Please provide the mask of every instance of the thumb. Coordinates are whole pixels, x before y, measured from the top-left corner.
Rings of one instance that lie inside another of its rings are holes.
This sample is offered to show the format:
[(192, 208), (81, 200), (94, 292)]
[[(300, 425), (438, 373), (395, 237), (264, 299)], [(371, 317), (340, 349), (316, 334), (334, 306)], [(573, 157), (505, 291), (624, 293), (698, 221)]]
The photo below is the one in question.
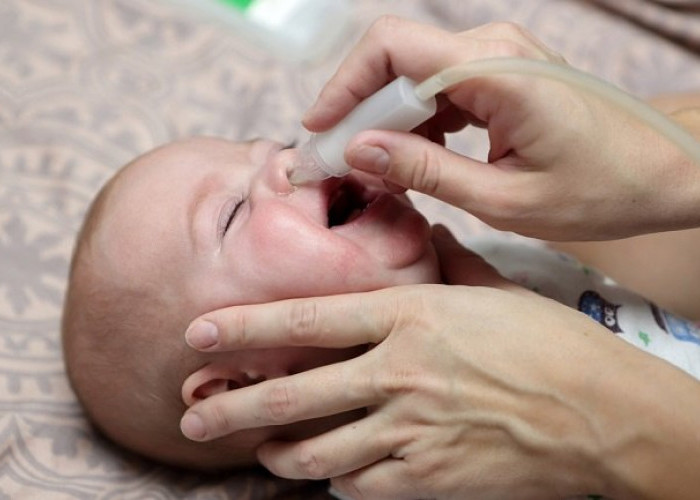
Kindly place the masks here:
[(437, 252), (442, 276), (444, 283), (456, 285), (487, 286), (502, 288), (513, 286), (512, 282), (503, 277), (496, 269), (477, 254), (461, 245), (445, 226), (438, 225), (433, 227), (433, 243)]
[(491, 168), (486, 164), (455, 153), (419, 135), (405, 132), (373, 130), (360, 133), (351, 140), (346, 149), (345, 158), (349, 165), (358, 170), (381, 176), (384, 181), (424, 193), (464, 209), (469, 210), (475, 203), (475, 196), (485, 188), (485, 182), (489, 182), (494, 175), (498, 175), (499, 169)]

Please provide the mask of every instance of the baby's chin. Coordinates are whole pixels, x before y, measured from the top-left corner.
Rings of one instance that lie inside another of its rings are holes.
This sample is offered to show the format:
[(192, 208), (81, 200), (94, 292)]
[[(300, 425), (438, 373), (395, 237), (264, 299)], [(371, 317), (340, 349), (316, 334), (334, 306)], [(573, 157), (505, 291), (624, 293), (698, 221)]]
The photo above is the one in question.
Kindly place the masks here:
[(436, 251), (432, 243), (427, 243), (424, 254), (415, 262), (411, 265), (403, 269), (396, 270), (396, 283), (392, 286), (415, 284), (432, 284), (441, 282), (440, 267)]

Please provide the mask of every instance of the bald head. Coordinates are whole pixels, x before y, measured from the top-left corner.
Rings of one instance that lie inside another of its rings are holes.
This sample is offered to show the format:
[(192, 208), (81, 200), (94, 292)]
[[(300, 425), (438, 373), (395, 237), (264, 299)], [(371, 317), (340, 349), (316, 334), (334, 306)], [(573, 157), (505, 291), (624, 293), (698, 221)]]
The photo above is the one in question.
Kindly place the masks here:
[[(161, 231), (155, 221), (170, 214), (157, 212), (160, 197), (167, 196), (167, 185), (148, 186), (153, 167), (181, 148), (176, 147), (148, 153), (120, 170), (100, 191), (88, 210), (74, 249), (62, 319), (62, 340), (67, 373), (74, 391), (92, 422), (112, 440), (130, 450), (157, 460), (182, 466), (211, 469), (255, 462), (252, 449), (233, 449), (222, 442), (205, 445), (187, 440), (179, 431), (179, 421), (186, 408), (181, 399), (181, 386), (187, 375), (205, 364), (205, 356), (187, 348), (183, 339), (187, 324), (201, 311), (191, 311), (179, 292), (181, 271), (173, 256), (177, 257), (174, 235)], [(139, 217), (140, 210), (151, 210), (150, 217)], [(144, 199), (152, 201), (146, 206), (138, 206)]]

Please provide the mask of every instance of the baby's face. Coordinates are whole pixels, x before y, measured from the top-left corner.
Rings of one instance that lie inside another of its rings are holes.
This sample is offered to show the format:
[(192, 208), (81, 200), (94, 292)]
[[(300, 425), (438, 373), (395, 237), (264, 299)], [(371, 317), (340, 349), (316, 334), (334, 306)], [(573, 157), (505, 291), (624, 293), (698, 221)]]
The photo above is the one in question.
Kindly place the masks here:
[[(292, 188), (285, 173), (296, 152), (269, 141), (237, 143), (214, 139), (197, 139), (169, 145), (141, 157), (125, 170), (113, 187), (111, 202), (97, 241), (107, 254), (108, 272), (119, 279), (163, 284), (163, 293), (176, 295), (189, 320), (204, 312), (230, 305), (257, 303), (289, 298), (374, 290), (395, 285), (439, 281), (437, 258), (430, 241), (430, 225), (403, 195), (393, 195), (357, 176), (325, 181), (316, 185)], [(292, 348), (207, 355), (188, 377), (182, 397), (187, 405), (213, 393), (333, 362), (357, 354), (357, 350), (349, 351)], [(185, 332), (170, 332), (181, 340)]]
[(128, 170), (117, 188), (115, 218), (110, 244), (117, 250), (120, 270), (141, 279), (177, 279), (178, 290), (188, 295), (193, 303), (203, 309), (228, 305), (271, 301), (277, 299), (371, 290), (399, 284), (436, 281), (438, 277), (436, 259), (431, 245), (429, 224), (404, 196), (396, 196), (352, 178), (334, 179), (312, 186), (293, 188), (287, 180), (286, 169), (296, 152), (269, 141), (237, 143), (214, 139), (197, 139), (172, 144), (138, 159)]

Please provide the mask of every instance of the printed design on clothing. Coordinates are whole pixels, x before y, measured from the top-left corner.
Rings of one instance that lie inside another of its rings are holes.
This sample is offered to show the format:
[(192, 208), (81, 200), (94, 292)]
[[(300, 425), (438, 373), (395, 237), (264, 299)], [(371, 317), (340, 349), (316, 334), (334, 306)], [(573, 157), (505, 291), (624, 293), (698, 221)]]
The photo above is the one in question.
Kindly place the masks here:
[(700, 328), (691, 322), (676, 316), (650, 303), (651, 310), (654, 318), (659, 327), (666, 332), (671, 334), (675, 338), (681, 341), (690, 342), (700, 345)]
[(643, 331), (639, 331), (638, 334), (639, 339), (643, 342), (646, 347), (648, 347), (651, 342), (651, 338), (649, 334)]
[(586, 314), (596, 321), (607, 328), (614, 333), (623, 333), (618, 321), (618, 309), (622, 306), (608, 301), (595, 291), (587, 290), (580, 297), (578, 303), (578, 310)]

